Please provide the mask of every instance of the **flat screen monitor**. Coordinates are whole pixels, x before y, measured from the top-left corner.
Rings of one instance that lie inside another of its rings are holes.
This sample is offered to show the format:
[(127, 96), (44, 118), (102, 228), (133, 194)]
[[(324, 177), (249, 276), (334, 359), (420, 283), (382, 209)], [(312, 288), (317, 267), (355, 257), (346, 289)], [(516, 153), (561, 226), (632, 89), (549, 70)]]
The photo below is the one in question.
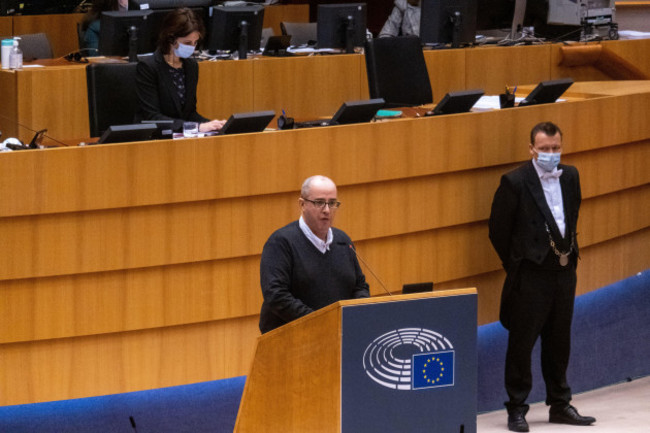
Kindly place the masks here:
[(102, 144), (128, 142), (144, 141), (152, 139), (152, 137), (156, 132), (158, 128), (155, 124), (131, 124), (129, 125), (118, 125), (110, 126), (98, 140), (97, 144)]
[(371, 121), (379, 110), (385, 106), (385, 102), (383, 98), (378, 98), (369, 100), (349, 101), (345, 102), (334, 115), (328, 125), (346, 124), (363, 123)]
[(225, 135), (243, 133), (247, 133), (262, 132), (268, 125), (275, 116), (274, 111), (259, 111), (257, 112), (240, 113), (232, 114), (231, 116), (219, 132), (219, 135)]
[(519, 103), (519, 106), (537, 105), (540, 104), (553, 103), (573, 84), (574, 80), (570, 78), (565, 78), (563, 79), (551, 80), (540, 82), (526, 98)]
[(433, 115), (452, 114), (469, 112), (476, 102), (483, 96), (484, 92), (482, 89), (474, 89), (472, 90), (459, 91), (447, 93), (434, 109), (427, 113), (427, 115)]
[(365, 44), (366, 36), (366, 3), (350, 3), (348, 4), (322, 4), (318, 5), (317, 19), (317, 43), (319, 48), (330, 48), (345, 49), (348, 54), (354, 52), (354, 47), (360, 47)]
[(404, 284), (402, 288), (402, 293), (405, 294), (432, 292), (434, 283), (432, 282), (424, 282), (422, 283), (416, 283)]
[(207, 8), (213, 4), (213, 0), (129, 0), (129, 9), (139, 10), (152, 9), (150, 10), (165, 9), (175, 9), (181, 7), (191, 8), (198, 7), (203, 7)]
[(242, 6), (219, 6), (211, 7), (209, 12), (207, 49), (213, 52), (221, 51), (238, 52), (240, 58), (246, 58), (246, 51), (259, 51), (261, 42), (264, 13), (264, 7), (261, 5), (246, 5)]
[(174, 120), (144, 120), (140, 122), (143, 124), (155, 125), (157, 129), (151, 137), (155, 139), (160, 139), (173, 138), (173, 126)]
[[(98, 45), (100, 55), (109, 56), (129, 56), (129, 61), (135, 61), (135, 54), (141, 54), (153, 52), (155, 49), (155, 38), (148, 19), (153, 12), (149, 10), (133, 11), (116, 11), (102, 12), (100, 25), (99, 46)], [(133, 27), (136, 35), (131, 34)], [(131, 39), (134, 35), (136, 40)]]
[(477, 9), (476, 0), (421, 0), (420, 37), (424, 45), (435, 46), (447, 45), (450, 44), (452, 48), (456, 48), (465, 45), (473, 44), (475, 39), (477, 18), (476, 13)]

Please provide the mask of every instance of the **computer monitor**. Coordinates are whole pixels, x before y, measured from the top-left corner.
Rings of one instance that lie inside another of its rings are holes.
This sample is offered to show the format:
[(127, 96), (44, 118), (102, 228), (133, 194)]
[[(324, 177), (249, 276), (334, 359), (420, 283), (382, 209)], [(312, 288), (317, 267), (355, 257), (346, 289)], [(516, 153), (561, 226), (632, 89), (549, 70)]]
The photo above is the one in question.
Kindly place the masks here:
[(99, 51), (100, 55), (109, 56), (129, 56), (129, 61), (137, 61), (136, 54), (149, 53), (155, 51), (155, 38), (148, 19), (153, 12), (149, 10), (132, 11), (116, 11), (102, 12), (101, 17), (99, 41)]
[(104, 144), (126, 142), (144, 141), (152, 139), (152, 137), (156, 132), (158, 128), (155, 124), (130, 124), (128, 125), (115, 125), (108, 128), (100, 138), (96, 144)]
[(366, 3), (350, 3), (348, 4), (322, 4), (318, 5), (317, 19), (317, 43), (319, 48), (332, 48), (345, 49), (346, 53), (354, 53), (354, 47), (360, 47), (365, 44), (366, 36)]
[(433, 46), (440, 46), (450, 44), (452, 48), (456, 48), (465, 45), (473, 44), (475, 40), (477, 16), (477, 7), (476, 0), (421, 0), (420, 37), (424, 45)]
[(367, 100), (351, 101), (344, 102), (331, 119), (328, 125), (337, 125), (369, 122), (374, 118), (378, 110), (384, 107), (386, 101), (382, 98), (381, 98)]
[(224, 135), (244, 133), (262, 132), (275, 116), (274, 111), (263, 111), (232, 114), (225, 124), (219, 132), (219, 135)]
[(571, 78), (562, 78), (564, 79), (551, 80), (540, 82), (530, 94), (518, 104), (521, 106), (535, 105), (555, 102), (575, 81)]
[(434, 109), (426, 113), (427, 115), (431, 115), (454, 114), (468, 112), (481, 97), (485, 92), (481, 89), (452, 92), (447, 93)]
[(173, 120), (166, 120), (158, 119), (156, 120), (142, 120), (141, 123), (144, 124), (155, 125), (157, 129), (152, 135), (152, 138), (157, 139), (169, 139), (173, 138)]
[(245, 5), (243, 6), (219, 6), (211, 7), (209, 13), (207, 49), (213, 52), (221, 51), (238, 52), (240, 60), (247, 58), (247, 51), (259, 51), (261, 42), (264, 13), (264, 7), (261, 5)]
[[(526, 24), (534, 27), (535, 36), (550, 40), (579, 40), (582, 32), (583, 27), (580, 24), (580, 5), (576, 6), (572, 14), (575, 21), (567, 19), (562, 20), (555, 17), (560, 14), (556, 9), (558, 1), (546, 1), (540, 2), (531, 0), (527, 2), (526, 9)], [(568, 4), (564, 4), (561, 11), (565, 13), (569, 11)]]

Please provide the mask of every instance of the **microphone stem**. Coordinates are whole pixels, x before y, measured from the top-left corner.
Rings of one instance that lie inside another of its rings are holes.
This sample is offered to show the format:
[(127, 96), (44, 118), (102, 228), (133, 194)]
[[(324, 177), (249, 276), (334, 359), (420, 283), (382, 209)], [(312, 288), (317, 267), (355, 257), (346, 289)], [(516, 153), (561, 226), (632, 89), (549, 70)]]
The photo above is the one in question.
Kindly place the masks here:
[(389, 296), (393, 296), (391, 292), (387, 289), (386, 285), (383, 282), (375, 273), (363, 258), (359, 255), (354, 247), (350, 244), (349, 246), (355, 254), (355, 255), (364, 265), (367, 269), (380, 284), (383, 289)]

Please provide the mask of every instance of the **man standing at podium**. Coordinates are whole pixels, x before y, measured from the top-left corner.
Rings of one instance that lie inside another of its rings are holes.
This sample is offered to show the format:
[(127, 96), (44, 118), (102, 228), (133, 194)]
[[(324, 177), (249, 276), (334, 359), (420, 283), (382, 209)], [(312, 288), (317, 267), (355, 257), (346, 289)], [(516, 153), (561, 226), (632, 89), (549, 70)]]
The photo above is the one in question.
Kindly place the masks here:
[(333, 220), (341, 204), (338, 200), (336, 186), (330, 178), (317, 175), (304, 180), (301, 190), (301, 195), (298, 200), (301, 211), (301, 218), (274, 232), (267, 241), (263, 249), (260, 267), (260, 275), (263, 298), (259, 325), (261, 332), (265, 333), (328, 305), (343, 299), (365, 298), (369, 296), (369, 287), (361, 270), (350, 238), (342, 231), (332, 227)]
[(531, 131), (529, 149), (532, 159), (516, 169), (503, 175), (494, 197), (489, 223), (490, 239), (502, 262), (506, 275), (501, 301), (500, 321), (509, 332), (505, 371), (505, 385), (509, 400), (506, 404), (509, 430), (517, 432), (529, 432), (525, 416), (529, 407), (525, 402), (532, 387), (531, 354), (537, 338), (541, 336), (541, 354), (542, 372), (546, 387), (546, 404), (550, 406), (549, 422), (576, 425), (589, 425), (596, 421), (593, 417), (581, 416), (570, 403), (571, 391), (566, 378), (570, 349), (570, 336), (576, 285), (576, 270), (578, 255), (576, 232), (581, 195), (578, 171), (572, 166), (559, 164), (562, 148), (562, 132), (554, 123), (546, 122), (536, 125)]

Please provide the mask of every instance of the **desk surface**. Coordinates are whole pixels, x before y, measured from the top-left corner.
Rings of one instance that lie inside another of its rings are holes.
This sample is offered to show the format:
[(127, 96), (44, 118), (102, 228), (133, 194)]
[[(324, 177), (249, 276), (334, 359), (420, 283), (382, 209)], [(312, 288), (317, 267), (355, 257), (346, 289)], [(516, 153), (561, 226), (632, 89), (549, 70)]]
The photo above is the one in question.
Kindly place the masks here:
[[(356, 246), (391, 291), (398, 291), (404, 282), (435, 281), (438, 288), (478, 287), (480, 324), (496, 320), (503, 275), (486, 233), (491, 199), (502, 174), (529, 157), (526, 143), (530, 127), (542, 119), (557, 122), (565, 131), (563, 161), (580, 168), (583, 197), (579, 227), (582, 260), (579, 269), (578, 293), (584, 293), (648, 268), (650, 258), (650, 172), (645, 165), (650, 157), (650, 92), (646, 83), (576, 84), (574, 88), (613, 94), (561, 103), (496, 111), (255, 134), (15, 152), (0, 154), (0, 237), (5, 254), (0, 271), (0, 371), (13, 372), (0, 382), (0, 405), (83, 397), (191, 383), (246, 374), (252, 358), (260, 304), (259, 259), (263, 243), (274, 230), (299, 217), (296, 201), (302, 179), (319, 172), (335, 179), (343, 204), (335, 225), (349, 233)], [(368, 271), (373, 296), (383, 291)], [(644, 92), (628, 94), (627, 85)]]

